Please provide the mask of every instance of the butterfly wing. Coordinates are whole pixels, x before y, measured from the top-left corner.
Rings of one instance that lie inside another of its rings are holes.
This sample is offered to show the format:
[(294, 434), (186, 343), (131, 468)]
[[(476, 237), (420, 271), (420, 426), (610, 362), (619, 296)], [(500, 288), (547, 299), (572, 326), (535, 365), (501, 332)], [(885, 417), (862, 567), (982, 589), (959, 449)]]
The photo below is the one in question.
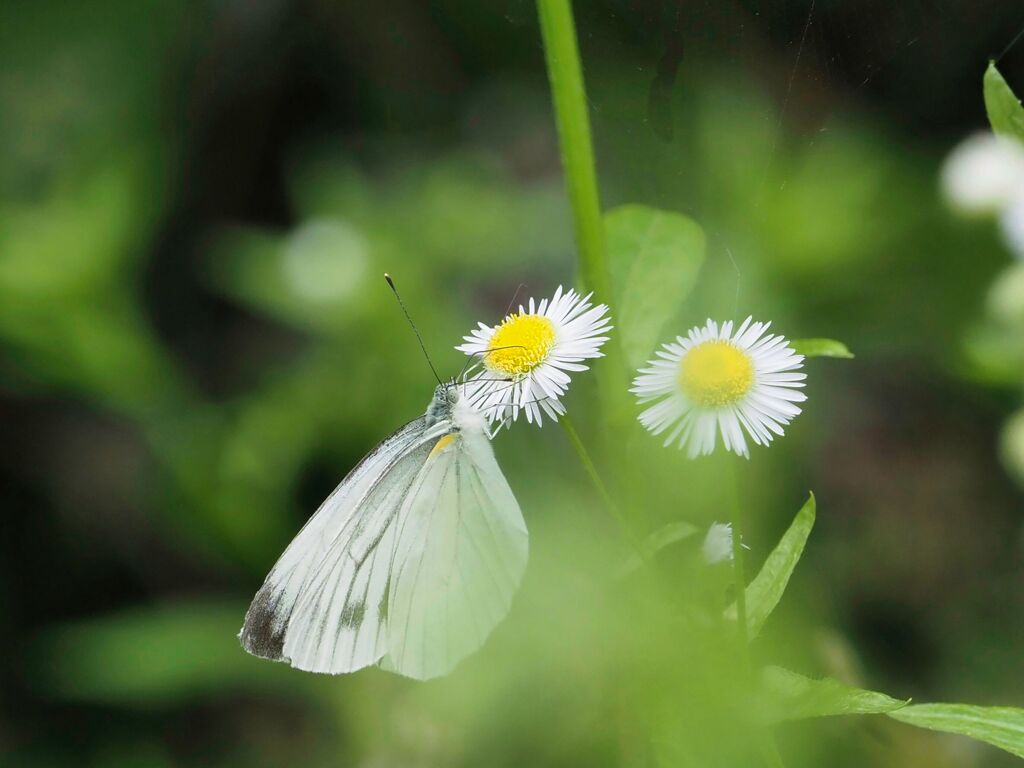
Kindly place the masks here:
[(416, 481), (433, 446), (448, 427), (444, 425), (428, 427), (423, 417), (407, 424), (386, 439), (349, 474), (314, 514), (278, 560), (251, 604), (239, 636), (244, 648), (254, 655), (285, 662), (303, 670), (334, 674), (353, 671), (377, 662), (386, 651), (386, 598), (395, 553), (397, 521), (407, 494)]
[(426, 679), (449, 673), (458, 662), (481, 646), (495, 626), (506, 615), (527, 563), (528, 535), (520, 508), (494, 457), (490, 442), (482, 431), (464, 429), (442, 438), (433, 449), (403, 504), (396, 533), (396, 568), (390, 585), (386, 656), (380, 662), (382, 667), (413, 678)]

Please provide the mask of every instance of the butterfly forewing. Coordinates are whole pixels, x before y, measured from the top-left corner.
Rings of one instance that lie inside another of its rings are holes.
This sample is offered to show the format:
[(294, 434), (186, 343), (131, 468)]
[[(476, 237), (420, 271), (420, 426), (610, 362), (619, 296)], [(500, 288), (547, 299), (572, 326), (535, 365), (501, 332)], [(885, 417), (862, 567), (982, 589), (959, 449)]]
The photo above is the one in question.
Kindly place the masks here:
[(387, 591), (395, 552), (397, 518), (405, 498), (439, 436), (444, 434), (444, 424), (428, 428), (422, 417), (395, 432), (349, 474), (294, 539), (269, 574), (248, 611), (240, 637), (244, 648), (255, 655), (288, 662), (301, 670), (336, 673), (352, 671), (376, 663), (385, 652)]

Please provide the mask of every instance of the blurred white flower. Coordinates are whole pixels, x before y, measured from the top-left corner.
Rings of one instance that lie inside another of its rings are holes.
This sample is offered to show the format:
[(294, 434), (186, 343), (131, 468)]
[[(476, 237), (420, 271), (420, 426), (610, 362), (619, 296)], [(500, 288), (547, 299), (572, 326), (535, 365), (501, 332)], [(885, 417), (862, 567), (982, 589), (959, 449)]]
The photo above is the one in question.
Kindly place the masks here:
[(293, 291), (304, 299), (315, 302), (328, 302), (341, 300), (358, 294), (367, 275), (369, 259), (369, 246), (363, 235), (351, 225), (337, 220), (321, 219), (307, 222), (294, 231), (286, 241), (282, 254), (282, 268), (286, 279)]
[(537, 304), (533, 298), (493, 328), (482, 323), (456, 349), (479, 360), (473, 368), (467, 386), (470, 399), (491, 421), (515, 421), (522, 411), (529, 422), (542, 423), (542, 413), (553, 419), (565, 412), (560, 399), (566, 392), (571, 379), (570, 373), (588, 370), (582, 361), (603, 356), (599, 349), (608, 339), (610, 329), (607, 305), (591, 306), (589, 294), (583, 298), (573, 290), (565, 291), (559, 286), (550, 300), (544, 299)]
[(1019, 482), (1024, 482), (1024, 409), (1013, 414), (1007, 421), (1002, 430), (1000, 450), (1002, 460), (1004, 465), (1010, 473)]
[(734, 333), (731, 320), (720, 325), (709, 319), (705, 326), (691, 329), (689, 334), (663, 346), (634, 380), (631, 390), (641, 403), (658, 401), (639, 415), (640, 422), (655, 435), (670, 430), (664, 444), (678, 443), (680, 448), (687, 446), (690, 458), (713, 452), (719, 432), (726, 449), (744, 457), (749, 456), (745, 433), (757, 444), (767, 445), (802, 410), (795, 404), (807, 399), (798, 389), (804, 386), (805, 373), (800, 373), (804, 358), (796, 353), (781, 335), (763, 336), (770, 323), (753, 323), (749, 316)]
[(702, 545), (703, 557), (708, 564), (713, 565), (727, 560), (731, 561), (733, 557), (732, 547), (733, 543), (733, 534), (731, 524), (715, 522), (709, 528)]
[(1024, 193), (1004, 210), (1000, 218), (1000, 223), (1004, 238), (1017, 257), (1024, 259)]
[(989, 289), (986, 304), (989, 313), (993, 318), (1001, 323), (1017, 327), (1024, 322), (1024, 263), (1016, 262), (1011, 264), (998, 275)]
[(950, 203), (960, 211), (971, 214), (1000, 214), (1008, 207), (1024, 198), (1024, 146), (1014, 140), (998, 136), (990, 132), (976, 134), (968, 138), (955, 148), (945, 162), (941, 173), (943, 191)]

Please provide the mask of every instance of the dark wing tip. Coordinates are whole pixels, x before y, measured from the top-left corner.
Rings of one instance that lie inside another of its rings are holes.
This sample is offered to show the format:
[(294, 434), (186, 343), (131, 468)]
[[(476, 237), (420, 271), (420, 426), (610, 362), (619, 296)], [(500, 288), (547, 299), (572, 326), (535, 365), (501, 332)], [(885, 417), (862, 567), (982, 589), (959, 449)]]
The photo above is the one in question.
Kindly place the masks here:
[(247, 612), (239, 638), (244, 650), (256, 656), (277, 661), (288, 661), (283, 655), (283, 649), (286, 623), (277, 619), (276, 606), (271, 597), (270, 591), (265, 585), (257, 594)]

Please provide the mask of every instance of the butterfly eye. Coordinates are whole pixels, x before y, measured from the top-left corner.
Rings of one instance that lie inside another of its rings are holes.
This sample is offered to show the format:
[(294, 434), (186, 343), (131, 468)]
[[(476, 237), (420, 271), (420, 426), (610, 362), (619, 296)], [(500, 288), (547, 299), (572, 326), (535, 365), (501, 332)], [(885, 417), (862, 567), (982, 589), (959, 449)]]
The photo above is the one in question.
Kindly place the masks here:
[(456, 387), (448, 387), (446, 394), (446, 399), (450, 404), (454, 404), (459, 399), (459, 395), (458, 391)]

